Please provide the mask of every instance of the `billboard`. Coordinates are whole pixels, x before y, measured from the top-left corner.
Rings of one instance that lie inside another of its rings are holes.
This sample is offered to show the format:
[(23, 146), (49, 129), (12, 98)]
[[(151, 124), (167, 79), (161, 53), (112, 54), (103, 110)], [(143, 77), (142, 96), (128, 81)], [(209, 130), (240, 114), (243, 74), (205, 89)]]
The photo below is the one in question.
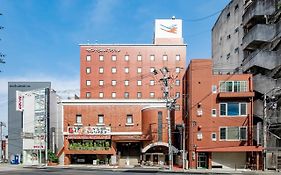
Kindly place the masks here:
[(182, 20), (178, 19), (159, 19), (155, 20), (155, 38), (182, 38)]
[(22, 112), (24, 108), (24, 105), (23, 107), (24, 103), (24, 93), (19, 91), (16, 91), (16, 111), (21, 111)]

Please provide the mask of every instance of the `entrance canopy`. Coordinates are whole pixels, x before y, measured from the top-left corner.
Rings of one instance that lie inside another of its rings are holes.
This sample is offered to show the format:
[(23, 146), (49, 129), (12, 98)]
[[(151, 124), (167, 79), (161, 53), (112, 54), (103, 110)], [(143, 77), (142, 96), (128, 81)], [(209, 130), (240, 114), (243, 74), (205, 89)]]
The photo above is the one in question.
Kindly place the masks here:
[[(168, 148), (169, 148), (169, 144), (164, 142), (155, 142), (153, 143), (152, 143), (148, 145), (142, 149), (142, 153), (146, 153), (146, 150), (147, 152), (150, 148), (158, 146), (164, 146)], [(172, 145), (172, 150), (174, 153), (178, 153), (180, 151)]]
[(263, 147), (259, 146), (235, 146), (233, 147), (225, 147), (209, 148), (197, 148), (197, 152), (261, 152), (263, 149)]

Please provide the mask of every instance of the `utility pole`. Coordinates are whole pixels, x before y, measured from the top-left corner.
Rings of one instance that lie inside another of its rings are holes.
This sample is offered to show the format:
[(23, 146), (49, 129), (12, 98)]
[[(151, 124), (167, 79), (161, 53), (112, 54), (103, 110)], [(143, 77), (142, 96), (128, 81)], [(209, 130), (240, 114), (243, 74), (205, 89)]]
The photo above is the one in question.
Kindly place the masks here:
[(47, 167), (48, 163), (48, 130), (49, 132), (48, 127), (49, 127), (48, 124), (48, 112), (49, 106), (48, 108), (49, 98), (49, 88), (45, 88), (45, 163)]
[(183, 166), (183, 170), (185, 170), (185, 136), (186, 138), (185, 133), (185, 124), (183, 120), (182, 129), (182, 133), (183, 131), (182, 136), (182, 142), (183, 146), (182, 150), (183, 148), (182, 152), (182, 156)]
[[(0, 52), (0, 64), (5, 64), (6, 63), (4, 59), (6, 55), (4, 53)], [(0, 26), (0, 30), (3, 30), (5, 28), (2, 26)], [(1, 16), (4, 14), (0, 13), (0, 17)], [(0, 37), (0, 42), (2, 40)], [(0, 71), (1, 73), (1, 69)], [(1, 160), (2, 160), (2, 159), (1, 158)]]
[[(169, 170), (172, 170), (173, 168), (173, 153), (172, 148), (171, 131), (171, 113), (175, 108), (176, 100), (180, 97), (177, 97), (171, 98), (169, 88), (170, 90), (169, 80), (173, 78), (170, 76), (169, 75), (169, 71), (167, 67), (164, 67), (160, 69), (160, 73), (161, 72), (163, 76), (160, 80), (161, 81), (163, 86), (162, 91), (163, 89), (164, 98), (166, 102), (167, 114), (168, 135), (169, 156)], [(155, 70), (153, 71), (154, 75), (158, 74), (159, 73)]]
[(0, 163), (4, 162), (3, 161), (3, 156), (2, 151), (3, 153), (2, 144), (2, 138), (3, 132), (2, 128), (7, 126), (5, 124), (4, 122), (0, 122)]
[(266, 168), (266, 157), (267, 141), (267, 108), (266, 95), (267, 95), (265, 92), (263, 102), (264, 102), (263, 111), (263, 145), (264, 149), (263, 152), (263, 169), (265, 172)]

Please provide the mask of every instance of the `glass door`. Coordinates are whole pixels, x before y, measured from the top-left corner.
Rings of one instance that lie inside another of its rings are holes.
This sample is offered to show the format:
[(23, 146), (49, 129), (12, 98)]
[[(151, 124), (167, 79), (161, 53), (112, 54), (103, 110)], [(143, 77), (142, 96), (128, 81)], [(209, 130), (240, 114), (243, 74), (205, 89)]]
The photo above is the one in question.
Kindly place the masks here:
[(197, 163), (198, 161), (197, 167), (200, 168), (208, 168), (207, 165), (208, 165), (207, 162), (207, 154), (205, 153), (198, 153), (198, 159)]

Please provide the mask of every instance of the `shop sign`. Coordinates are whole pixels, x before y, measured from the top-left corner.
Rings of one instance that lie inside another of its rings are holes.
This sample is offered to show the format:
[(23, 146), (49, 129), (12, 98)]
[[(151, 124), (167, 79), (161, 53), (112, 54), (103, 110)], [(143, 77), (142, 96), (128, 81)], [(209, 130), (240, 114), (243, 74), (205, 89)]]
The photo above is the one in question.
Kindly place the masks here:
[(120, 49), (112, 48), (88, 48), (85, 50), (89, 52), (100, 53), (116, 53), (120, 52)]
[(69, 126), (68, 129), (68, 133), (71, 134), (89, 135), (107, 135), (111, 133), (111, 128), (109, 127), (105, 127), (89, 126), (85, 127), (81, 126)]
[(24, 96), (22, 92), (18, 91), (16, 91), (16, 111), (23, 111), (24, 107), (23, 108), (24, 100)]

